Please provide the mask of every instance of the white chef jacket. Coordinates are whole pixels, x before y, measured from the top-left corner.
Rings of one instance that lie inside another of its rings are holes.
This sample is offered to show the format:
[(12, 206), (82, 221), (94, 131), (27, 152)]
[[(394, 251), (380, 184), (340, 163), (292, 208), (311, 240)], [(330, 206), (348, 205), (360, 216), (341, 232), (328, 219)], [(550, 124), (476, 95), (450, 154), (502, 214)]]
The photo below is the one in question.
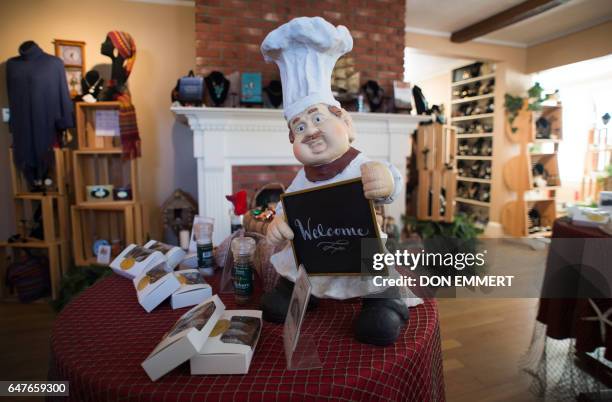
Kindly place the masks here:
[[(370, 278), (365, 280), (360, 276), (309, 276), (312, 287), (312, 295), (322, 298), (345, 299), (364, 296), (382, 292), (385, 288), (375, 286)], [(290, 186), (286, 189), (286, 193), (294, 192), (361, 177), (360, 165), (373, 161), (360, 152), (349, 164), (346, 168), (331, 179), (314, 182), (307, 179), (303, 167), (297, 174)], [(294, 282), (297, 276), (297, 266), (291, 246), (288, 242), (281, 251), (271, 256), (271, 263), (280, 275)], [(403, 178), (397, 168), (391, 164), (384, 162), (391, 171), (394, 181), (394, 190), (390, 197), (377, 201), (387, 204), (392, 202), (399, 194), (403, 185)], [(415, 296), (407, 289), (409, 295), (414, 296), (403, 299), (408, 307), (423, 303), (421, 299)], [(389, 278), (400, 276), (394, 268), (389, 267)], [(277, 215), (283, 213), (282, 203), (278, 202), (276, 210)], [(385, 240), (387, 235), (380, 230), (381, 236)]]

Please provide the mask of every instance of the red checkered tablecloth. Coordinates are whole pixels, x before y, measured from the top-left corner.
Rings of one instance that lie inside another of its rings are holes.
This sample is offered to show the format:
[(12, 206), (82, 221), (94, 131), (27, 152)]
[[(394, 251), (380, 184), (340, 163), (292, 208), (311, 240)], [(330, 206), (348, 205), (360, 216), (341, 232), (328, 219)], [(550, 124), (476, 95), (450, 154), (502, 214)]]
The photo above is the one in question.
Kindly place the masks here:
[[(58, 317), (52, 333), (50, 380), (70, 380), (70, 399), (76, 401), (329, 401), (444, 401), (444, 389), (437, 306), (432, 299), (411, 310), (410, 320), (396, 344), (385, 348), (359, 344), (352, 337), (352, 323), (360, 308), (360, 302), (323, 300), (316, 310), (307, 313), (303, 331), (314, 336), (324, 368), (314, 370), (288, 371), (283, 350), (282, 325), (265, 323), (248, 375), (191, 376), (187, 362), (154, 383), (150, 380), (140, 365), (172, 325), (187, 309), (172, 310), (167, 302), (148, 314), (139, 305), (131, 282), (116, 275), (99, 282), (70, 303)], [(236, 308), (232, 295), (220, 295), (228, 310)]]

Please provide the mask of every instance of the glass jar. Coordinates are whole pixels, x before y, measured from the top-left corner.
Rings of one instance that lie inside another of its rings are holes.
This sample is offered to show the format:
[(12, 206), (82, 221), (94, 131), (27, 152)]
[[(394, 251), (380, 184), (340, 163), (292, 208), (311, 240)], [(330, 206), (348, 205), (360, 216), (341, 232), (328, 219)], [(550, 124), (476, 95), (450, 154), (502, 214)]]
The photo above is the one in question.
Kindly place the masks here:
[(253, 261), (256, 245), (255, 239), (241, 236), (233, 239), (231, 243), (231, 249), (234, 261), (234, 266), (233, 270), (235, 299), (238, 304), (244, 304), (249, 302), (253, 293), (254, 288), (253, 271)]
[(210, 276), (214, 274), (213, 246), (212, 239), (213, 225), (210, 223), (202, 223), (199, 228), (198, 237), (196, 241), (197, 259), (199, 271), (205, 276)]

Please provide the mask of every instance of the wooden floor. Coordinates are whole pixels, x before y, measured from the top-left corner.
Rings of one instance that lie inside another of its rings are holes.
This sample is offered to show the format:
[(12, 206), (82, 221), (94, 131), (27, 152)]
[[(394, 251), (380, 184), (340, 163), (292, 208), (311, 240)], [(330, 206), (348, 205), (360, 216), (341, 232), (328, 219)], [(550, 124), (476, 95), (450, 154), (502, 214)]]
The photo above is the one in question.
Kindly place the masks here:
[(531, 401), (536, 399), (529, 391), (529, 377), (519, 370), (519, 360), (529, 346), (537, 308), (538, 299), (438, 299), (444, 361), (443, 362), (447, 400), (451, 402), (476, 401)]
[(42, 380), (47, 378), (50, 335), (55, 314), (47, 303), (22, 304), (16, 303), (0, 303), (0, 380)]
[[(528, 347), (537, 303), (536, 299), (439, 299), (439, 308), (441, 320), (442, 342), (447, 400), (451, 402), (472, 401), (529, 401), (534, 399), (528, 391), (528, 378), (519, 371), (518, 360)], [(0, 303), (0, 379), (7, 380), (45, 379), (47, 375), (50, 333), (55, 315), (47, 304), (34, 304)]]

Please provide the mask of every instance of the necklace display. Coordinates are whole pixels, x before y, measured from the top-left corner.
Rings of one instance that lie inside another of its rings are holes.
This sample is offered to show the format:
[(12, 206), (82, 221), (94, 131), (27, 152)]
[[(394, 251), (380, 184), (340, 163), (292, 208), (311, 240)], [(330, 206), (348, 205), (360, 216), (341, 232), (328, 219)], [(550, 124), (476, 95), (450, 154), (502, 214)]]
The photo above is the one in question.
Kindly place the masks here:
[(224, 103), (227, 97), (229, 91), (230, 83), (224, 76), (221, 72), (213, 71), (205, 79), (206, 83), (210, 97), (215, 106), (219, 106)]
[(98, 72), (94, 70), (90, 70), (81, 80), (81, 85), (83, 90), (83, 94), (81, 98), (84, 102), (92, 103), (96, 102), (103, 88), (104, 79), (100, 76)]
[(90, 84), (87, 79), (86, 77), (85, 80), (88, 86), (88, 90), (87, 91), (88, 93), (93, 95), (98, 85), (102, 79), (100, 76), (93, 84)]
[(364, 84), (363, 88), (370, 107), (370, 111), (375, 112), (381, 107), (383, 100), (384, 90), (379, 85), (376, 81), (370, 80)]
[(272, 80), (263, 90), (267, 94), (270, 103), (273, 107), (278, 108), (282, 103), (282, 86), (280, 81), (276, 80)]

